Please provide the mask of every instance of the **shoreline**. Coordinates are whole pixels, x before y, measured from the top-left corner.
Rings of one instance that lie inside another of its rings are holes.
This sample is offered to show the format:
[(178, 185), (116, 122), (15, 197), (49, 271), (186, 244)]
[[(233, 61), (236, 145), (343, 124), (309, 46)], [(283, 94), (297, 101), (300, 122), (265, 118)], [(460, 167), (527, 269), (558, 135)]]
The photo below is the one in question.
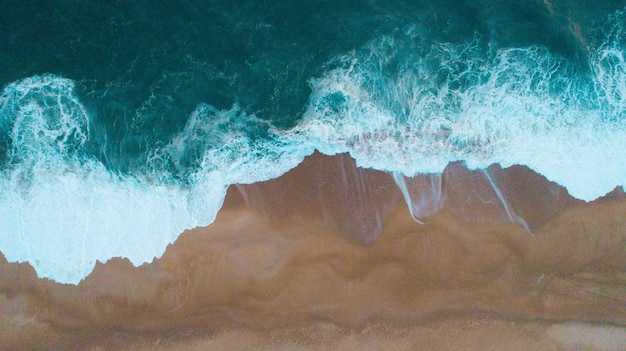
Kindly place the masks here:
[[(273, 345), (280, 349), (343, 349), (389, 344), (389, 348), (439, 348), (457, 344), (458, 349), (470, 349), (505, 341), (507, 336), (520, 342), (508, 349), (522, 349), (525, 340), (548, 350), (567, 350), (575, 335), (590, 335), (572, 347), (592, 350), (609, 348), (592, 344), (601, 334), (606, 342), (626, 342), (626, 254), (626, 200), (620, 191), (590, 203), (569, 200), (559, 191), (546, 192), (550, 200), (543, 202), (550, 213), (524, 205), (537, 199), (510, 200), (515, 210), (526, 215), (533, 231), (509, 220), (496, 202), (487, 202), (490, 215), (477, 222), (459, 218), (459, 212), (476, 213), (474, 202), (466, 209), (452, 204), (425, 218), (426, 226), (415, 222), (389, 174), (358, 168), (342, 155), (313, 157), (287, 174), (268, 182), (231, 187), (214, 224), (184, 232), (162, 257), (138, 267), (118, 258), (99, 264), (79, 286), (65, 285), (37, 278), (30, 265), (0, 261), (0, 344), (3, 348), (92, 349), (180, 349), (184, 346), (241, 349), (254, 345)], [(346, 199), (337, 189), (355, 183), (358, 203), (346, 210)], [(519, 168), (513, 176), (498, 178), (501, 184), (518, 184), (514, 179), (540, 179)], [(375, 228), (380, 222), (380, 235), (354, 238), (355, 228)], [(448, 199), (458, 195), (461, 183), (445, 183)], [(354, 227), (360, 217), (354, 208), (376, 219)], [(532, 180), (533, 189), (554, 189), (553, 185)], [(477, 179), (476, 173), (459, 171), (457, 179)], [(487, 194), (483, 188), (474, 187), (479, 198)], [(382, 203), (378, 199), (388, 194), (390, 201)], [(516, 193), (508, 188), (502, 192)]]

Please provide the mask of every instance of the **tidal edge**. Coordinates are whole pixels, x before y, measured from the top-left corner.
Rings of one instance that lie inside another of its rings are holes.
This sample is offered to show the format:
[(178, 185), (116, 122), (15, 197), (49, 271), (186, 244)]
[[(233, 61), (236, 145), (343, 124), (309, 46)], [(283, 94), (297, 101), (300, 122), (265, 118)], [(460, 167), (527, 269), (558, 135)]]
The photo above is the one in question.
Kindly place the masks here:
[[(490, 167), (488, 176), (453, 164), (438, 181), (431, 176), (405, 180), (410, 198), (417, 202), (416, 194), (438, 186), (443, 190), (420, 206), (437, 210), (416, 222), (391, 174), (359, 168), (349, 156), (314, 154), (293, 170), (276, 179), (256, 184), (232, 186), (214, 224), (184, 232), (162, 257), (138, 267), (119, 257), (98, 265), (79, 285), (65, 285), (38, 278), (29, 263), (17, 264), (0, 259), (0, 349), (100, 350), (267, 349), (480, 349), (501, 345), (497, 349), (585, 350), (617, 350), (626, 348), (626, 198), (621, 187), (589, 204), (569, 197), (566, 190), (524, 167)], [(492, 190), (496, 184), (502, 196)]]

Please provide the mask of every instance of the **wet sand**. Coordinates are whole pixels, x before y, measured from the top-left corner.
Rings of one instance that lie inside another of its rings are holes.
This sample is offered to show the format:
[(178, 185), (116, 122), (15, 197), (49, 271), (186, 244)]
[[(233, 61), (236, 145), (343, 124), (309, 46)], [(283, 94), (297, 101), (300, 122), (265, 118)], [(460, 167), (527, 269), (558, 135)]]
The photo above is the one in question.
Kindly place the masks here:
[[(357, 168), (349, 157), (315, 155), (291, 172), (275, 180), (259, 184), (232, 186), (215, 223), (183, 233), (161, 258), (137, 268), (120, 258), (96, 266), (94, 272), (76, 287), (37, 278), (30, 265), (0, 261), (0, 348), (19, 350), (252, 350), (381, 350), (626, 350), (626, 199), (619, 189), (602, 199), (587, 204), (570, 198), (564, 190), (526, 169), (492, 170), (491, 179), (498, 184), (514, 212), (525, 220), (529, 230), (511, 218), (490, 192), (481, 174), (453, 166), (444, 175), (445, 200), (439, 211), (422, 219), (426, 224), (414, 222), (390, 174)], [(406, 181), (412, 191), (432, 187), (432, 176)]]

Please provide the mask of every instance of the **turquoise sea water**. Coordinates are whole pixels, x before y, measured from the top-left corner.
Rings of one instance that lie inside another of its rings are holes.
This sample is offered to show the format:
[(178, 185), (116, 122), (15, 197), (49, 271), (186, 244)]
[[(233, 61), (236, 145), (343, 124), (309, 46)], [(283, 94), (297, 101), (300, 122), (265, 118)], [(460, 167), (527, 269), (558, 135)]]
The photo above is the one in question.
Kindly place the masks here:
[(524, 165), (565, 187), (574, 197), (590, 201), (626, 183), (626, 14), (624, 1), (282, 1), (3, 1), (0, 24), (0, 249), (9, 261), (30, 261), (40, 276), (75, 284), (92, 271), (95, 261), (123, 255), (136, 264), (153, 260), (185, 229), (212, 223), (230, 184), (255, 182), (280, 176), (316, 150), (326, 154), (349, 153), (359, 165), (407, 176), (442, 172), (448, 163), (459, 161), (471, 167)]

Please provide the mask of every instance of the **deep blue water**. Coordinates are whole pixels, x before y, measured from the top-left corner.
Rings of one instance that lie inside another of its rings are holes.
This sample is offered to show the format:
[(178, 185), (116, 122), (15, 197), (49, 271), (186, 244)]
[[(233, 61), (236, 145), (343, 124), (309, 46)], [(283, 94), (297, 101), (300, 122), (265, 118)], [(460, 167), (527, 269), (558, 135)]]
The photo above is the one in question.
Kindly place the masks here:
[(624, 1), (497, 1), (186, 1), (36, 1), (16, 2), (3, 1), (0, 16), (0, 189), (0, 249), (10, 261), (30, 261), (41, 276), (75, 284), (92, 270), (95, 261), (123, 255), (138, 265), (159, 255), (184, 229), (212, 223), (229, 184), (255, 182), (280, 176), (315, 150), (328, 154), (349, 152), (359, 165), (406, 175), (441, 172), (449, 162), (461, 161), (471, 168), (484, 168), (491, 164), (527, 166), (562, 185), (575, 197), (590, 201), (626, 183), (626, 45)]

